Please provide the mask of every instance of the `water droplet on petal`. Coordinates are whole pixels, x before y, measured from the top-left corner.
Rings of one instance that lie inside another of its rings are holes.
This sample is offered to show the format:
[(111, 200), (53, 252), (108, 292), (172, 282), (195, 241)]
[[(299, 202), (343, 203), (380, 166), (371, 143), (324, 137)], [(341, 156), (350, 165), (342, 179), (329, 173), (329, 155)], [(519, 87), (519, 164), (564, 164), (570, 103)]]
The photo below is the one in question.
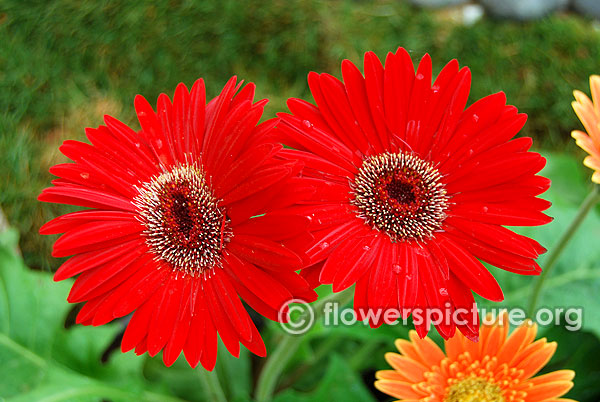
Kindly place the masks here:
[(439, 85), (435, 85), (433, 86), (432, 87), (432, 92), (435, 93), (439, 92), (440, 88)]
[(483, 212), (486, 213), (488, 212), (489, 208), (487, 206), (483, 206), (482, 209)]
[(401, 272), (402, 268), (400, 265), (401, 264), (392, 264), (392, 269), (395, 274), (399, 274)]
[(424, 79), (424, 75), (421, 73), (420, 73), (416, 75), (416, 79), (419, 80), (420, 80)]
[(310, 128), (314, 127), (313, 126), (313, 124), (308, 120), (303, 120), (302, 123), (305, 127)]
[(89, 173), (83, 172), (79, 174), (81, 175), (80, 176), (84, 179), (86, 180), (89, 179), (90, 176)]
[(412, 280), (412, 276), (410, 275), (406, 275), (406, 279), (408, 280)]
[(323, 242), (320, 244), (320, 248), (323, 250), (329, 247), (329, 243), (327, 242)]
[(439, 291), (440, 295), (445, 296), (449, 295), (448, 294), (448, 292), (446, 288), (440, 288)]
[(473, 113), (472, 118), (474, 122), (478, 122), (479, 118), (480, 117), (476, 114), (474, 114)]

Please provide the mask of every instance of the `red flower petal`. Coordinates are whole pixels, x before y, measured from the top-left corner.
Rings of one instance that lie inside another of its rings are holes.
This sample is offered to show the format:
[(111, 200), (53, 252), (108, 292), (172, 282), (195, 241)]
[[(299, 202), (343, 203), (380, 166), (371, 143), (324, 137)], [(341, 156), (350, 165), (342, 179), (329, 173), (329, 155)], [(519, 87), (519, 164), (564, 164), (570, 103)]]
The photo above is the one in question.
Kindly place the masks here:
[(248, 315), (239, 299), (237, 294), (229, 282), (226, 276), (217, 271), (209, 280), (205, 281), (205, 288), (207, 292), (209, 306), (213, 307), (210, 309), (220, 309), (238, 335), (242, 339), (250, 339), (252, 330), (250, 328), (251, 322)]
[(395, 284), (395, 276), (400, 272), (396, 257), (397, 247), (391, 243), (384, 241), (381, 243), (378, 255), (375, 259), (371, 268), (368, 283), (369, 283), (367, 296), (368, 306), (372, 309), (380, 309), (389, 306), (392, 300), (396, 301), (398, 296), (396, 287), (391, 284)]
[(360, 234), (358, 240), (349, 240), (339, 246), (330, 256), (324, 266), (320, 278), (322, 283), (332, 283), (334, 293), (343, 290), (354, 284), (359, 278), (366, 274), (373, 260), (379, 251), (378, 240), (375, 236), (370, 236), (363, 239), (362, 240)]
[(397, 299), (397, 304), (400, 309), (409, 309), (415, 307), (419, 290), (418, 262), (416, 252), (413, 247), (405, 242), (402, 242), (396, 245), (396, 262), (399, 272), (395, 277), (396, 281), (396, 286), (398, 290)]
[(229, 250), (237, 256), (250, 262), (262, 267), (272, 269), (277, 269), (281, 268), (291, 270), (296, 270), (302, 267), (302, 259), (281, 244), (264, 238), (246, 235), (236, 235), (228, 246)]
[(237, 281), (252, 293), (260, 300), (273, 309), (278, 310), (284, 304), (293, 298), (292, 294), (285, 288), (285, 285), (277, 281), (268, 273), (261, 270), (249, 263), (244, 262), (233, 255), (229, 255), (224, 266), (224, 270), (233, 281)]
[(137, 240), (133, 240), (128, 242), (124, 242), (109, 248), (99, 251), (92, 251), (79, 254), (69, 259), (59, 267), (54, 276), (54, 281), (61, 281), (63, 280), (105, 264), (110, 261), (131, 252), (137, 248), (143, 247), (142, 241)]
[(102, 191), (78, 186), (71, 186), (69, 187), (62, 186), (45, 189), (38, 197), (38, 201), (58, 203), (87, 207), (105, 209), (116, 209), (125, 211), (136, 212), (134, 207), (131, 201), (119, 196)]
[(142, 248), (137, 248), (131, 252), (94, 269), (86, 271), (79, 276), (74, 283), (67, 300), (72, 303), (80, 302), (95, 297), (112, 289), (135, 272), (150, 259), (147, 255), (142, 254), (146, 251)]
[(487, 299), (493, 301), (502, 301), (504, 297), (501, 289), (492, 274), (476, 259), (472, 255), (468, 253), (458, 244), (447, 237), (440, 235), (440, 248), (444, 251), (449, 263), (451, 271), (474, 292)]
[(52, 255), (55, 257), (63, 257), (72, 255), (81, 252), (105, 248), (134, 238), (141, 233), (142, 229), (138, 222), (122, 221), (99, 221), (86, 223), (75, 227), (64, 234), (55, 242)]
[(173, 274), (161, 290), (162, 297), (155, 307), (150, 324), (147, 340), (147, 346), (149, 355), (154, 356), (162, 349), (170, 338), (176, 323), (177, 314), (181, 307), (181, 301), (186, 280), (179, 278)]

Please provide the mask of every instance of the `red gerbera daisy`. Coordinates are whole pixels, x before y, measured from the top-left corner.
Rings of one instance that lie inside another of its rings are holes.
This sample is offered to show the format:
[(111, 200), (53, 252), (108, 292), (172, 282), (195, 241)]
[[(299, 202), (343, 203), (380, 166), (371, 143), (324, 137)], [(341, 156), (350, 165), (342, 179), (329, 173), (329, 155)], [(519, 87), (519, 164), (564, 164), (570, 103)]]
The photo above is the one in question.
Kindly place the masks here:
[[(354, 305), (358, 311), (404, 310), (404, 317), (417, 309), (438, 309), (445, 314), (474, 307), (472, 291), (490, 300), (502, 301), (503, 294), (497, 282), (480, 260), (515, 273), (535, 276), (541, 271), (534, 259), (546, 250), (534, 240), (517, 234), (503, 226), (542, 225), (552, 220), (542, 212), (551, 204), (536, 197), (549, 187), (551, 181), (535, 174), (545, 166), (545, 159), (537, 153), (528, 152), (533, 140), (529, 138), (512, 139), (526, 122), (526, 115), (518, 113), (516, 107), (507, 105), (504, 93), (498, 93), (479, 100), (465, 110), (470, 87), (470, 71), (466, 68), (459, 69), (456, 59), (447, 64), (432, 85), (432, 69), (429, 55), (423, 56), (416, 74), (409, 54), (402, 47), (394, 54), (388, 54), (384, 68), (374, 53), (365, 53), (364, 75), (347, 59), (342, 64), (343, 83), (329, 74), (309, 73), (308, 82), (317, 106), (299, 99), (289, 99), (288, 104), (291, 114), (282, 114), (279, 134), (294, 150), (285, 150), (281, 155), (291, 160), (303, 160), (306, 181), (317, 188), (315, 198), (296, 210), (310, 218), (316, 242), (309, 252), (312, 265), (302, 272), (310, 281), (333, 285), (333, 291), (338, 292), (356, 283)], [(472, 340), (478, 336), (478, 323), (476, 319), (458, 327)], [(445, 321), (435, 326), (444, 338), (453, 337), (456, 323)], [(425, 337), (431, 321), (425, 318), (418, 324), (413, 316), (418, 333)], [(371, 325), (381, 325), (382, 319), (371, 315)], [(458, 311), (462, 322), (467, 316)]]
[(266, 139), (277, 121), (273, 119), (257, 125), (267, 100), (254, 103), (254, 84), (241, 87), (233, 76), (218, 96), (206, 105), (204, 81), (198, 79), (190, 93), (182, 83), (177, 87), (173, 102), (163, 93), (158, 97), (157, 113), (142, 96), (135, 97), (135, 107), (142, 129), (138, 133), (110, 116), (105, 117), (106, 126), (85, 130), (91, 144), (67, 140), (59, 150), (75, 162), (53, 166), (49, 172), (60, 177), (40, 195), (39, 200), (92, 208), (58, 217), (40, 228), (42, 234), (65, 233), (54, 244), (53, 257), (73, 256), (59, 268), (55, 275), (57, 281), (78, 275), (68, 297), (69, 302), (87, 302), (77, 316), (77, 322), (86, 325), (101, 325), (135, 311), (124, 334), (121, 350), (155, 355), (162, 350), (164, 363), (170, 366), (183, 351), (190, 366), (200, 363), (210, 371), (216, 363), (217, 332), (229, 351), (238, 357), (240, 342), (257, 355), (264, 356), (266, 352), (261, 337), (240, 301), (240, 295), (254, 310), (276, 321), (280, 307), (295, 297), (313, 301), (317, 295), (296, 272), (303, 264), (303, 257), (296, 252), (301, 236), (308, 236), (306, 217), (291, 213), (288, 207), (306, 192), (295, 185), (300, 163), (274, 159), (283, 147)]

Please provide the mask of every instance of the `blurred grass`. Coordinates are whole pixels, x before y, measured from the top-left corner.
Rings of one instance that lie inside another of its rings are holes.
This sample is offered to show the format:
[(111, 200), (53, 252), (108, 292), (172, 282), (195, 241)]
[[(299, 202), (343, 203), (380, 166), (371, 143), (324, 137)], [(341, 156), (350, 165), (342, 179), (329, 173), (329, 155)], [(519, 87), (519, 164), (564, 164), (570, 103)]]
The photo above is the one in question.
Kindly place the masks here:
[(163, 91), (170, 94), (180, 80), (190, 86), (197, 77), (205, 77), (209, 94), (213, 96), (233, 73), (258, 84), (258, 96), (271, 98), (268, 115), (285, 108), (285, 99), (291, 96), (309, 97), (305, 81), (308, 70), (326, 71), (339, 76), (339, 63), (344, 57), (359, 63), (365, 50), (373, 50), (381, 56), (400, 45), (406, 47), (417, 61), (426, 52), (431, 53), (436, 73), (449, 59), (456, 58), (473, 71), (472, 100), (503, 89), (511, 102), (531, 116), (523, 134), (534, 136), (538, 145), (557, 148), (569, 144), (569, 131), (580, 126), (570, 106), (572, 88), (588, 90), (587, 76), (600, 71), (600, 32), (591, 21), (572, 15), (556, 15), (536, 22), (520, 23), (484, 19), (469, 28), (458, 24), (445, 12), (434, 13), (416, 9), (399, 0), (364, 1), (280, 0), (261, 2), (228, 0), (135, 2), (58, 0), (50, 2), (0, 0), (0, 162), (3, 172), (0, 182), (0, 203), (10, 221), (22, 234), (20, 245), (28, 265), (44, 269), (56, 266), (57, 262), (49, 259), (51, 238), (37, 235), (38, 226), (66, 209), (36, 202), (37, 193), (51, 181), (47, 168), (61, 159), (57, 146), (66, 138), (83, 139), (83, 127), (100, 125), (102, 114), (111, 114), (126, 122), (135, 124), (132, 101), (135, 94), (141, 93), (152, 101)]

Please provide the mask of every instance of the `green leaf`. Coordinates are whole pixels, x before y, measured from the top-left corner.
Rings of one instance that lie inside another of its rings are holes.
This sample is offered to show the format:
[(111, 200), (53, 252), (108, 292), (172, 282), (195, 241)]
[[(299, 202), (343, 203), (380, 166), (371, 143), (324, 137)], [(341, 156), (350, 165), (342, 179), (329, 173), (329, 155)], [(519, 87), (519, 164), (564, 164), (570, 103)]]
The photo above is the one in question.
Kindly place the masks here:
[(54, 283), (48, 273), (29, 270), (15, 252), (17, 237), (13, 231), (0, 233), (0, 362), (0, 397), (13, 401), (79, 401), (100, 400), (123, 401), (140, 399), (147, 400), (174, 400), (169, 396), (148, 391), (152, 387), (142, 376), (142, 359), (131, 355), (116, 354), (108, 363), (102, 363), (101, 355), (122, 328), (114, 324), (95, 328), (75, 326), (69, 329), (64, 328), (65, 317), (69, 308), (66, 298), (70, 282)]
[(317, 388), (311, 392), (302, 392), (294, 390), (287, 390), (276, 396), (275, 402), (298, 402), (321, 401), (373, 401), (375, 400), (360, 377), (354, 372), (342, 358), (336, 355), (332, 355), (329, 362), (326, 372)]

